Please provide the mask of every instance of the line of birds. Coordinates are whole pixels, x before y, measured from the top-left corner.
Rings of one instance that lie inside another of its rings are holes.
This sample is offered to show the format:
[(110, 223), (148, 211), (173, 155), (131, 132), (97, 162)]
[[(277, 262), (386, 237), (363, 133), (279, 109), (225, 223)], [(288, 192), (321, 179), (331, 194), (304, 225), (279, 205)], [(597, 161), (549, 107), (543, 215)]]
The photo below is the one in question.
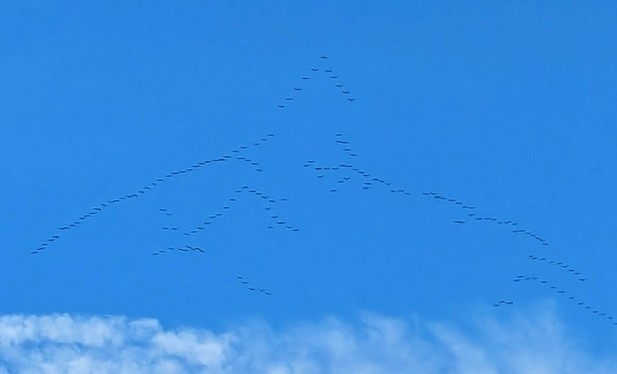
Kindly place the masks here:
[[(576, 305), (600, 317), (602, 317), (610, 321), (614, 321), (614, 316), (613, 316), (607, 312), (602, 311), (596, 308), (568, 293), (564, 290), (556, 286), (547, 280), (534, 276), (519, 275), (513, 279), (513, 282), (517, 283), (530, 281), (534, 281), (544, 285), (559, 295), (563, 296)], [(612, 324), (617, 326), (617, 321)]]
[(238, 281), (240, 283), (248, 290), (254, 292), (256, 291), (263, 294), (267, 296), (271, 296), (271, 291), (267, 290), (268, 289), (261, 288), (251, 285), (251, 283), (242, 276), (239, 275), (235, 277)]
[[(512, 220), (500, 219), (495, 217), (485, 216), (480, 216), (475, 209), (476, 207), (454, 198), (448, 197), (433, 191), (421, 192), (422, 196), (449, 203), (461, 209), (465, 210), (467, 216), (476, 221), (492, 222), (499, 225), (511, 226), (511, 233), (527, 235), (532, 238), (544, 246), (548, 246), (549, 242), (533, 232), (525, 229), (519, 228), (519, 223)], [(358, 175), (364, 179), (362, 183), (362, 189), (367, 190), (377, 184), (388, 186), (391, 193), (396, 193), (408, 196), (412, 196), (412, 191), (402, 188), (391, 188), (392, 183), (380, 178), (375, 177), (371, 174), (357, 167), (352, 163), (340, 163), (336, 166), (317, 166), (313, 160), (309, 160), (303, 166), (312, 168), (317, 174), (317, 178), (323, 178), (327, 172), (343, 171), (348, 170)], [(350, 157), (358, 157), (358, 154), (354, 152), (350, 146), (350, 142), (342, 139), (342, 134), (337, 132), (335, 142), (343, 147), (342, 150)], [(337, 184), (343, 184), (351, 179), (350, 175), (344, 174), (341, 179), (337, 179)], [(463, 224), (468, 221), (460, 219), (452, 222), (458, 224)], [(337, 190), (333, 188), (330, 192), (336, 192)]]
[[(300, 80), (303, 82), (306, 81), (311, 80), (311, 75), (314, 75), (316, 73), (321, 72), (328, 75), (329, 79), (331, 79), (338, 90), (349, 102), (354, 102), (356, 99), (352, 95), (351, 91), (349, 91), (341, 81), (339, 75), (334, 72), (331, 68), (325, 68), (311, 67), (309, 70), (309, 75), (302, 76)], [(304, 88), (302, 84), (300, 84), (293, 87), (293, 94), (284, 98), (283, 102), (277, 105), (277, 109), (285, 109), (291, 102), (295, 100), (297, 93), (301, 92)], [(320, 58), (323, 62), (328, 60), (327, 56), (322, 56)]]
[[(63, 233), (76, 228), (86, 221), (96, 216), (107, 209), (122, 202), (137, 198), (151, 191), (160, 185), (180, 175), (187, 174), (197, 170), (207, 165), (226, 162), (233, 157), (231, 155), (225, 154), (220, 157), (203, 160), (183, 169), (172, 171), (162, 177), (157, 178), (134, 193), (127, 194), (101, 203), (69, 224), (57, 228), (58, 232), (48, 237), (47, 239), (40, 243), (38, 247), (29, 253), (35, 255), (47, 249), (53, 244), (61, 238)], [(257, 141), (251, 143), (251, 145), (243, 145), (231, 151), (231, 153), (240, 153), (248, 149), (252, 146), (258, 146), (266, 142), (271, 138), (275, 136), (273, 133), (268, 133)], [(240, 156), (236, 158), (245, 162), (248, 158)], [(256, 168), (257, 171), (263, 171), (259, 168)]]
[[(423, 196), (446, 202), (465, 210), (467, 216), (476, 221), (492, 222), (499, 225), (512, 226), (511, 232), (515, 234), (521, 234), (529, 236), (544, 246), (550, 245), (548, 241), (531, 231), (519, 228), (519, 224), (513, 220), (499, 219), (495, 217), (485, 216), (481, 216), (475, 211), (475, 207), (457, 199), (445, 196), (433, 191), (421, 192)], [(379, 178), (375, 178), (369, 173), (351, 164), (339, 164), (338, 167), (316, 167), (313, 163), (304, 163), (305, 167), (313, 166), (313, 169), (318, 173), (317, 178), (324, 178), (324, 171), (334, 171), (339, 170), (341, 165), (345, 165), (350, 170), (367, 179), (363, 184), (362, 188), (366, 190), (371, 188), (373, 185), (378, 183), (389, 187), (391, 183)], [(337, 144), (342, 146), (342, 151), (351, 157), (355, 158), (359, 155), (350, 148), (350, 142), (342, 139), (342, 134), (338, 132), (335, 136)], [(412, 195), (412, 192), (403, 188), (390, 188), (389, 192), (403, 194), (407, 196)], [(336, 182), (340, 184), (349, 180), (350, 176), (345, 176), (340, 179)], [(452, 223), (463, 224), (467, 222), (464, 220), (456, 220)], [(335, 188), (330, 191), (335, 192)]]
[(190, 252), (205, 253), (206, 251), (200, 247), (188, 245), (183, 246), (185, 247), (176, 247), (170, 246), (165, 249), (162, 249), (158, 251), (152, 253), (152, 255), (159, 255), (164, 254), (168, 252), (173, 252), (173, 251), (186, 253)]
[(243, 156), (237, 156), (236, 159), (245, 163), (246, 163), (252, 167), (255, 171), (259, 172), (263, 172), (264, 170), (262, 169), (260, 163), (250, 158)]
[(527, 257), (532, 261), (536, 261), (541, 262), (552, 265), (560, 269), (569, 273), (583, 283), (587, 279), (582, 273), (576, 270), (567, 263), (561, 261), (557, 261), (545, 256), (539, 257), (535, 255), (531, 254)]

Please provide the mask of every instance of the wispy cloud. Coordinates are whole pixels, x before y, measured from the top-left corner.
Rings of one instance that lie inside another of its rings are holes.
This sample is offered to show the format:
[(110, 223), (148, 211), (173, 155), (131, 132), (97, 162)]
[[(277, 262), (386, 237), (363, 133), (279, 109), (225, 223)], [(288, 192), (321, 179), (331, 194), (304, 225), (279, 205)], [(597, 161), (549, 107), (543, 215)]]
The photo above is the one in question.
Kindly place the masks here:
[(416, 319), (403, 320), (367, 313), (357, 322), (344, 322), (335, 318), (327, 318), (319, 322), (302, 324), (276, 330), (263, 323), (249, 323), (221, 334), (202, 329), (166, 329), (155, 319), (130, 319), (123, 317), (74, 316), (63, 314), (36, 316), (10, 315), (0, 317), (0, 373), (243, 373), (358, 373), (464, 373), (474, 374), (495, 373), (548, 373), (617, 373), (617, 359), (602, 358), (577, 346), (550, 312), (542, 311), (527, 317), (519, 316), (505, 320), (486, 317), (478, 320), (474, 329), (462, 328), (447, 322), (420, 322)]

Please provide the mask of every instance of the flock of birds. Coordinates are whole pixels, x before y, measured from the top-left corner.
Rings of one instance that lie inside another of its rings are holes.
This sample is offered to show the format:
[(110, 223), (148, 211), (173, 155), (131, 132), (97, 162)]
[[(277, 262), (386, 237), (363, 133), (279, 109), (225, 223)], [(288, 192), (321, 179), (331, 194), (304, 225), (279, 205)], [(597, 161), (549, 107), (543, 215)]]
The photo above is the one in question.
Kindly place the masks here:
[[(434, 191), (414, 192), (408, 189), (395, 186), (390, 182), (364, 170), (354, 163), (358, 156), (352, 149), (349, 141), (343, 139), (343, 134), (337, 133), (334, 141), (341, 146), (343, 151), (351, 160), (329, 165), (319, 165), (313, 160), (309, 160), (302, 166), (313, 170), (318, 178), (323, 178), (328, 174), (333, 174), (337, 185), (344, 183), (355, 182), (363, 191), (379, 186), (394, 194), (399, 194), (405, 196), (421, 196), (435, 200), (448, 203), (461, 209), (468, 219), (455, 220), (451, 222), (459, 225), (468, 223), (468, 221), (493, 223), (508, 228), (510, 233), (516, 235), (524, 235), (543, 246), (551, 245), (547, 240), (530, 230), (521, 228), (519, 222), (509, 219), (481, 215), (473, 205), (455, 198), (449, 197)], [(607, 312), (600, 310), (570, 294), (545, 279), (534, 276), (526, 276), (520, 275), (512, 281), (516, 283), (528, 281), (536, 281), (546, 286), (558, 295), (565, 297), (579, 307), (611, 322), (617, 327), (617, 320), (613, 321), (614, 316)], [(545, 256), (538, 256), (530, 253), (528, 260), (554, 267), (574, 277), (580, 282), (585, 282), (587, 278), (568, 263)], [(515, 304), (512, 300), (502, 299), (492, 305), (496, 308)], [(337, 192), (337, 188), (331, 188), (329, 192)]]
[(96, 217), (105, 211), (119, 205), (138, 198), (152, 191), (164, 183), (167, 183), (183, 175), (189, 174), (209, 165), (226, 163), (233, 159), (233, 154), (238, 154), (234, 159), (244, 162), (249, 162), (258, 173), (264, 170), (259, 167), (259, 164), (244, 156), (240, 156), (243, 152), (251, 147), (256, 147), (266, 143), (275, 135), (271, 133), (269, 133), (249, 145), (243, 145), (231, 151), (230, 154), (225, 154), (219, 157), (199, 161), (188, 167), (178, 170), (172, 171), (161, 177), (157, 178), (144, 186), (137, 191), (104, 201), (70, 223), (57, 228), (57, 232), (51, 235), (36, 248), (29, 253), (35, 255), (52, 247), (62, 236), (66, 232), (75, 229), (84, 223)]
[[(311, 159), (304, 163), (302, 167), (313, 170), (317, 179), (330, 180), (335, 176), (335, 184), (328, 189), (332, 193), (337, 193), (341, 185), (354, 183), (363, 190), (382, 188), (391, 193), (406, 196), (419, 196), (459, 208), (466, 218), (457, 219), (451, 222), (458, 225), (480, 222), (494, 224), (508, 229), (511, 234), (525, 236), (542, 246), (550, 246), (549, 242), (534, 231), (524, 228), (514, 220), (480, 214), (474, 205), (436, 191), (413, 191), (400, 186), (365, 170), (358, 165), (359, 155), (341, 133), (336, 133), (333, 140), (348, 159), (333, 164), (322, 165)], [(235, 160), (247, 165), (257, 172), (264, 172), (260, 163), (246, 156), (247, 150), (263, 145), (276, 135), (268, 133), (250, 144), (242, 145), (226, 154), (197, 162), (186, 168), (172, 171), (165, 175), (155, 179), (136, 191), (102, 202), (68, 224), (58, 227), (57, 232), (51, 235), (30, 253), (35, 255), (47, 250), (59, 240), (63, 234), (94, 218), (106, 210), (135, 199), (153, 190), (162, 184), (210, 165), (228, 163)], [(200, 222), (189, 228), (182, 228), (172, 225), (161, 226), (162, 230), (176, 232), (186, 239), (204, 232), (229, 211), (239, 200), (242, 195), (261, 200), (269, 213), (269, 222), (267, 229), (281, 228), (293, 232), (299, 232), (299, 228), (286, 222), (275, 211), (278, 204), (288, 200), (284, 198), (275, 198), (266, 193), (248, 185), (243, 185), (235, 190), (233, 196), (215, 212), (207, 216)], [(536, 276), (519, 275), (512, 281), (518, 284), (533, 282), (543, 285), (556, 294), (565, 298), (584, 310), (603, 318), (617, 326), (617, 321), (614, 316), (593, 306), (547, 280)], [(587, 278), (568, 263), (547, 257), (530, 254), (527, 260), (553, 267), (574, 277), (580, 282), (585, 282)], [(325, 73), (343, 96), (351, 103), (356, 100), (331, 68), (323, 68), (311, 67), (310, 73)], [(170, 246), (152, 253), (155, 257), (168, 253), (188, 253), (205, 254), (206, 250), (196, 245), (182, 244), (175, 246)], [(236, 275), (237, 281), (249, 291), (268, 296), (272, 295), (270, 290), (252, 285), (243, 275)], [(492, 304), (496, 308), (513, 305), (513, 300), (503, 299)], [(296, 98), (292, 95), (284, 98), (284, 103), (276, 105), (280, 109), (285, 109)], [(167, 217), (174, 217), (166, 207), (158, 210)], [(292, 88), (294, 92), (303, 91), (304, 87), (300, 84)], [(311, 74), (301, 77), (301, 81), (311, 80)], [(327, 56), (321, 56), (321, 60), (327, 61)]]

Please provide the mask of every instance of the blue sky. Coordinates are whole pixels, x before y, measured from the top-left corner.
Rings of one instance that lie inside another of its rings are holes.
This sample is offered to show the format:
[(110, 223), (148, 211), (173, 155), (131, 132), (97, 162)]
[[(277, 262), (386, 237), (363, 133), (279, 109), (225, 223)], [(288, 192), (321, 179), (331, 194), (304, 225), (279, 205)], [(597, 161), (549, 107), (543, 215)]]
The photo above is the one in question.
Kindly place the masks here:
[[(517, 330), (575, 341), (563, 354), (588, 357), (570, 368), (598, 364), (615, 352), (617, 324), (615, 264), (617, 191), (615, 131), (617, 84), (615, 6), (609, 2), (472, 2), (403, 2), (339, 1), (332, 4), (222, 1), (77, 2), (9, 1), (0, 5), (0, 100), (0, 164), (4, 183), (0, 184), (0, 310), (5, 328), (30, 318), (38, 323), (67, 319), (66, 329), (87, 329), (96, 320), (116, 332), (147, 318), (159, 334), (199, 331), (215, 340), (229, 332), (243, 351), (274, 336), (300, 341), (340, 328), (356, 346), (367, 337), (363, 329), (390, 330), (389, 323), (411, 326), (411, 341), (426, 339), (426, 354), (445, 364), (434, 372), (479, 372), (475, 361), (469, 370), (453, 364), (457, 355), (440, 355), (463, 336), (497, 368), (514, 367), (491, 354), (488, 345), (525, 346)], [(333, 371), (359, 367), (326, 365), (329, 350), (308, 366), (288, 366), (287, 372)], [(394, 371), (420, 367), (383, 352), (382, 368)], [(165, 368), (161, 371), (201, 370), (207, 361)], [(20, 367), (14, 355), (2, 352), (5, 368)], [(278, 372), (279, 367), (257, 366), (257, 356), (252, 355), (252, 370)], [(357, 363), (364, 356), (359, 349), (347, 359)], [(399, 353), (414, 345), (403, 339)], [(549, 364), (544, 372), (566, 372)], [(291, 356), (271, 360), (291, 362)]]

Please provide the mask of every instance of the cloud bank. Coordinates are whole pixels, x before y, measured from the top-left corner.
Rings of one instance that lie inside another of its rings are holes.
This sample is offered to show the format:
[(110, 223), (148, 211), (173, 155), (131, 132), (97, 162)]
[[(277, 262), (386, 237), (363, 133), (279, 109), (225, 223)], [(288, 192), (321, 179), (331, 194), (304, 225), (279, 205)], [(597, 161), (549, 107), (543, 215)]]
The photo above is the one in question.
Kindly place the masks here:
[(125, 317), (74, 316), (61, 314), (39, 316), (11, 315), (0, 316), (0, 373), (242, 373), (268, 373), (275, 374), (298, 373), (427, 373), (511, 374), (617, 373), (617, 360), (600, 358), (579, 348), (550, 313), (536, 313), (534, 318), (515, 317), (507, 321), (485, 318), (477, 323), (473, 332), (448, 323), (421, 322), (416, 319), (404, 320), (369, 314), (352, 323), (329, 317), (319, 322), (301, 324), (277, 330), (263, 323), (249, 323), (225, 332), (215, 332), (195, 328), (166, 329), (155, 319), (129, 319)]

